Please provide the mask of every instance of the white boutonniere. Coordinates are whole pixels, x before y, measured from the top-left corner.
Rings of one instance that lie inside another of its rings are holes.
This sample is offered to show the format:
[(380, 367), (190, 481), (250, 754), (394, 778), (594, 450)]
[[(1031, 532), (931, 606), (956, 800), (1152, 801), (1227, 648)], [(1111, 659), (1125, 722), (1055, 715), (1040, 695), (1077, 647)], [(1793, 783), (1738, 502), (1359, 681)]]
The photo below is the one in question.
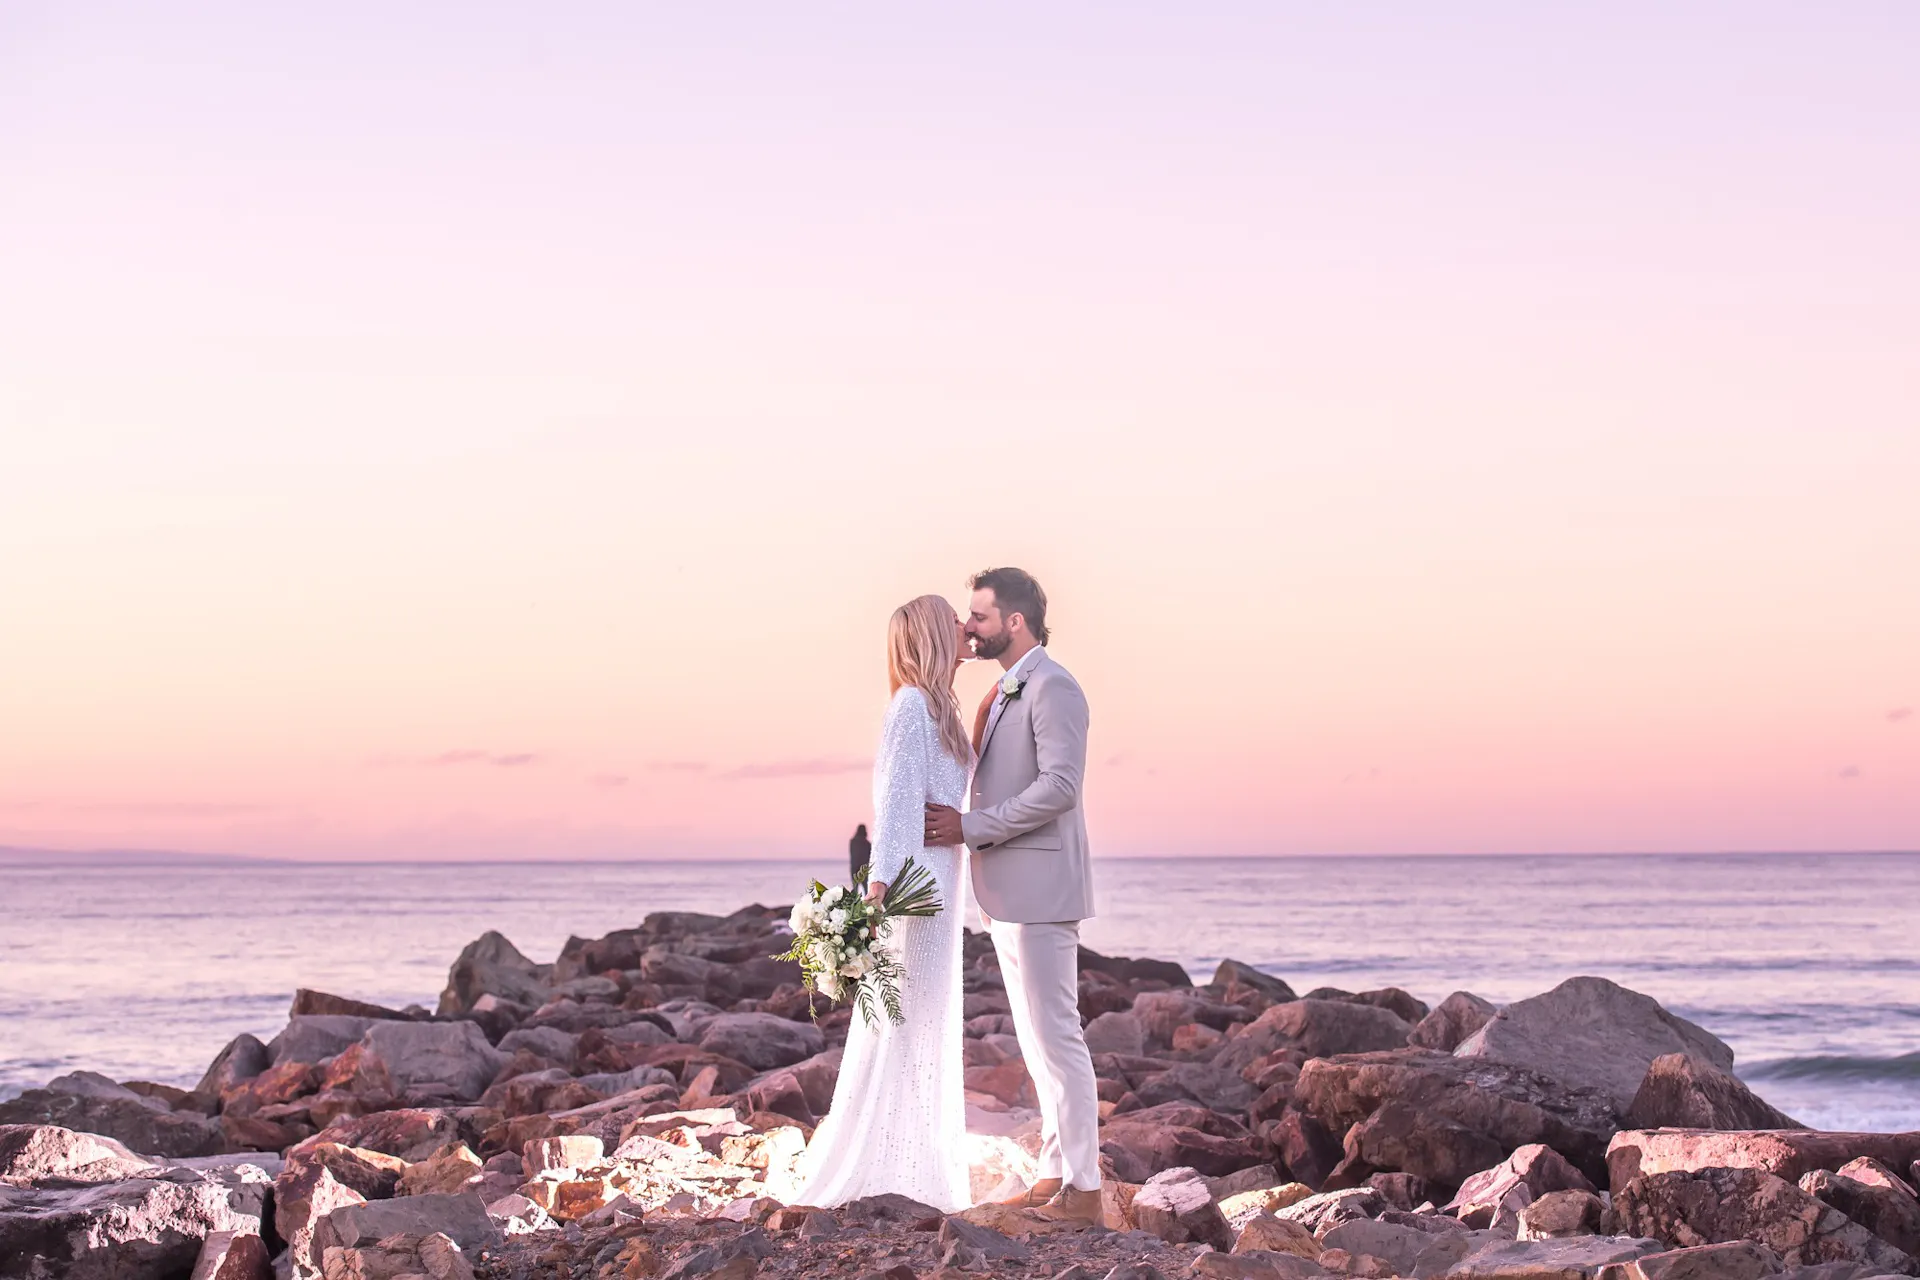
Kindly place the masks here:
[(1019, 680), (1013, 673), (1008, 673), (1000, 683), (1000, 691), (1005, 701), (1011, 701), (1019, 697), (1025, 687), (1026, 682)]

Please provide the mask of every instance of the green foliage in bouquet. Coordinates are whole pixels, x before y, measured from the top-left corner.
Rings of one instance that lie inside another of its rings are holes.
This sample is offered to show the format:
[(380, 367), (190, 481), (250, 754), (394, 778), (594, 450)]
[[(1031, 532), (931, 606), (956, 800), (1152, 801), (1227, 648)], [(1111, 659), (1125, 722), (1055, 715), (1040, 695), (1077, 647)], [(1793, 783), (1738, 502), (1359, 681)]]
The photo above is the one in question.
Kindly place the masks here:
[[(795, 935), (792, 947), (774, 959), (799, 963), (806, 986), (839, 1003), (851, 998), (870, 1026), (874, 1023), (876, 1002), (895, 1025), (904, 1020), (898, 987), (903, 974), (898, 957), (877, 945), (893, 918), (934, 916), (941, 908), (931, 871), (908, 859), (877, 906), (867, 903), (855, 886), (827, 886), (816, 880), (810, 884), (807, 896), (795, 905), (788, 921)], [(871, 867), (862, 867), (856, 883), (865, 884)], [(818, 1017), (810, 1001), (809, 1014)]]

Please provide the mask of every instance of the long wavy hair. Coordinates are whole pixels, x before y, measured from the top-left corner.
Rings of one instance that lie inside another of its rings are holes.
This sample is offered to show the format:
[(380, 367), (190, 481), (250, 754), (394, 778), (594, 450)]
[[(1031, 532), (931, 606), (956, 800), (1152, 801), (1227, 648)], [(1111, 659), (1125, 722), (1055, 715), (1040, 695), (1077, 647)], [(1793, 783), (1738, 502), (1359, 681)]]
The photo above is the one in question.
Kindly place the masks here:
[(972, 759), (972, 748), (962, 722), (953, 684), (958, 655), (953, 607), (940, 595), (923, 595), (894, 610), (888, 626), (888, 666), (891, 694), (909, 685), (921, 689), (936, 725), (942, 747), (955, 761), (968, 766)]

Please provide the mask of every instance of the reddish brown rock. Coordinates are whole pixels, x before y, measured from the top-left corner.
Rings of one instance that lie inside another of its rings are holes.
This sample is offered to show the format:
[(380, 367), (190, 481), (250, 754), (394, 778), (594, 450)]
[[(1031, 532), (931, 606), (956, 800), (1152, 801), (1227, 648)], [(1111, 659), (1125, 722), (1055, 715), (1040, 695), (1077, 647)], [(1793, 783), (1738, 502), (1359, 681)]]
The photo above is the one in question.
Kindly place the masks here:
[(1725, 1130), (1801, 1129), (1805, 1127), (1766, 1103), (1735, 1076), (1687, 1054), (1675, 1053), (1655, 1058), (1626, 1113), (1623, 1124), (1630, 1129), (1681, 1128)]
[(202, 1245), (189, 1280), (271, 1280), (273, 1273), (269, 1251), (258, 1234), (223, 1231), (209, 1234)]
[(433, 1109), (401, 1108), (343, 1120), (318, 1133), (313, 1140), (385, 1153), (409, 1161), (425, 1159), (460, 1137), (458, 1123), (449, 1112)]
[(1767, 1245), (1790, 1267), (1834, 1262), (1863, 1263), (1897, 1274), (1911, 1274), (1916, 1264), (1911, 1257), (1840, 1212), (1775, 1175), (1751, 1167), (1649, 1173), (1633, 1180), (1613, 1197), (1612, 1216), (1615, 1231), (1656, 1238), (1678, 1248), (1738, 1240), (1752, 1240)]
[(1802, 1130), (1720, 1131), (1670, 1129), (1662, 1130), (1626, 1130), (1615, 1135), (1607, 1149), (1606, 1164), (1612, 1191), (1616, 1195), (1638, 1175), (1715, 1168), (1762, 1169), (1792, 1183), (1814, 1169), (1836, 1170), (1854, 1159), (1867, 1156), (1896, 1169), (1920, 1159), (1920, 1132), (1896, 1134), (1828, 1132)]
[(1450, 1053), (1476, 1031), (1497, 1012), (1497, 1006), (1469, 992), (1455, 991), (1415, 1024), (1408, 1038), (1409, 1045)]
[(1203, 1177), (1191, 1168), (1173, 1168), (1157, 1174), (1146, 1182), (1134, 1196), (1131, 1207), (1131, 1218), (1136, 1228), (1149, 1232), (1170, 1243), (1201, 1243), (1222, 1251), (1230, 1250), (1234, 1245), (1233, 1235), (1210, 1193)]
[(1815, 1170), (1803, 1175), (1798, 1184), (1800, 1189), (1838, 1210), (1908, 1255), (1920, 1255), (1920, 1205), (1910, 1193), (1889, 1186), (1866, 1183), (1825, 1170)]
[(972, 1067), (964, 1071), (965, 1088), (970, 1091), (984, 1093), (1009, 1106), (1034, 1107), (1038, 1105), (1032, 1080), (1022, 1060), (1012, 1059), (990, 1067)]
[(1598, 1195), (1587, 1190), (1561, 1190), (1545, 1193), (1518, 1212), (1517, 1239), (1530, 1240), (1601, 1234), (1604, 1229), (1606, 1209)]

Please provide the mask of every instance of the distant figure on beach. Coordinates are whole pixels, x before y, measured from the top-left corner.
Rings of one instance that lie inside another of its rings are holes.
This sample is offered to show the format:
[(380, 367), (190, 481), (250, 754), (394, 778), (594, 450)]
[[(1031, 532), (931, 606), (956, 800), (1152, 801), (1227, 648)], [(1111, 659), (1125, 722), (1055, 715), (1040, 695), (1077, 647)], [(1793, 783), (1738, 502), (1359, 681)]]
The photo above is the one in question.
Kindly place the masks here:
[(850, 879), (856, 883), (860, 880), (863, 869), (868, 866), (871, 859), (871, 845), (865, 823), (858, 825), (849, 843), (850, 861)]

